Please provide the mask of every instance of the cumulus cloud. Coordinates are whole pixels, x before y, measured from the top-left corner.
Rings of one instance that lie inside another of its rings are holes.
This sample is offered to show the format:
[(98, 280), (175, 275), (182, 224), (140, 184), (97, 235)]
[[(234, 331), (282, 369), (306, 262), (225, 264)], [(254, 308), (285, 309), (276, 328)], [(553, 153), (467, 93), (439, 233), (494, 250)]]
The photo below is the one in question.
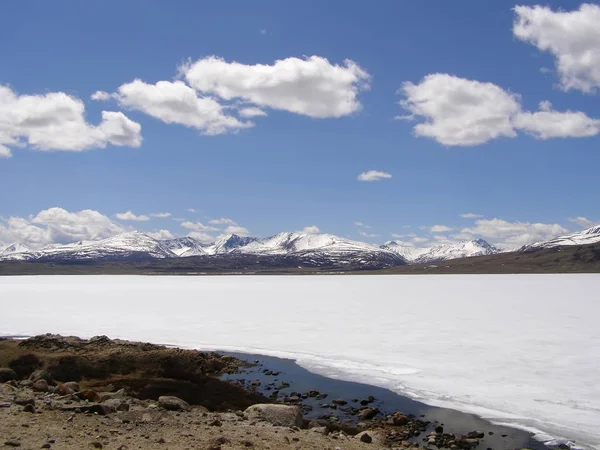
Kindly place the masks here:
[(97, 101), (106, 101), (110, 100), (113, 96), (113, 95), (107, 92), (103, 91), (95, 91), (90, 97), (92, 100)]
[(150, 216), (156, 218), (167, 218), (171, 216), (171, 213), (165, 212), (163, 213), (151, 213)]
[(320, 228), (314, 225), (313, 225), (311, 226), (307, 226), (300, 230), (301, 233), (312, 234), (316, 234), (320, 233)]
[(399, 104), (411, 114), (411, 118), (423, 121), (414, 126), (414, 134), (421, 137), (429, 137), (446, 146), (471, 146), (481, 144), (500, 137), (515, 138), (519, 129), (540, 139), (593, 136), (600, 133), (600, 121), (588, 117), (585, 113), (571, 111), (561, 112), (553, 110), (549, 101), (540, 102), (540, 110), (533, 113), (522, 110), (520, 96), (509, 92), (492, 83), (471, 80), (447, 74), (437, 73), (428, 75), (418, 84), (405, 81), (400, 90), (405, 97)]
[(453, 228), (443, 225), (434, 225), (434, 226), (427, 228), (433, 233), (443, 233), (448, 232), (453, 230)]
[(245, 237), (250, 235), (250, 234), (249, 230), (244, 227), (237, 225), (230, 225), (223, 230), (224, 234), (235, 234), (239, 236)]
[(563, 90), (575, 89), (588, 93), (595, 92), (600, 85), (600, 21), (600, 6), (593, 4), (582, 4), (578, 9), (573, 11), (553, 10), (546, 6), (516, 6), (514, 9), (516, 16), (513, 28), (514, 36), (537, 47), (540, 51), (549, 52), (555, 57), (556, 69), (560, 77), (560, 83)]
[(553, 224), (522, 222), (511, 222), (501, 219), (496, 218), (487, 220), (481, 219), (476, 221), (474, 227), (461, 229), (461, 237), (466, 237), (481, 236), (502, 247), (508, 249), (514, 249), (524, 245), (539, 241), (551, 239), (557, 236), (568, 233), (568, 230), (558, 224)]
[(9, 87), (0, 85), (0, 155), (6, 157), (11, 155), (9, 148), (26, 146), (43, 151), (81, 151), (93, 148), (103, 148), (108, 145), (137, 147), (141, 146), (141, 126), (120, 112), (102, 111), (102, 119), (99, 125), (90, 125), (85, 119), (85, 106), (81, 100), (62, 92), (52, 92), (41, 95), (18, 95)]
[(8, 158), (12, 157), (12, 153), (10, 149), (7, 147), (0, 144), (0, 158)]
[(584, 228), (589, 228), (593, 226), (594, 222), (584, 217), (581, 216), (573, 218), (569, 218), (568, 221), (576, 224)]
[(367, 238), (371, 238), (378, 237), (382, 236), (380, 234), (370, 233), (367, 232), (363, 230), (359, 230), (358, 233), (361, 236)]
[(11, 217), (5, 220), (0, 220), (0, 241), (9, 242), (19, 242), (34, 248), (39, 248), (52, 243), (69, 243), (82, 240), (97, 240), (110, 237), (126, 231), (121, 225), (113, 222), (106, 216), (96, 211), (87, 209), (77, 212), (70, 212), (60, 207), (53, 207), (39, 212), (37, 215), (28, 218), (16, 217)]
[(483, 216), (483, 215), (472, 213), (464, 213), (459, 216), (466, 219), (475, 219), (482, 218)]
[(194, 62), (190, 62), (180, 67), (180, 72), (191, 86), (198, 91), (210, 95), (215, 95), (226, 101), (240, 99), (256, 106), (282, 110), (315, 118), (335, 118), (345, 116), (358, 111), (363, 107), (357, 97), (361, 90), (367, 89), (370, 77), (368, 73), (352, 60), (345, 60), (342, 65), (330, 63), (325, 57), (313, 56), (302, 59), (293, 57), (275, 61), (272, 65), (259, 64), (249, 65), (236, 62), (228, 62), (216, 56), (210, 56)]
[(203, 232), (196, 231), (192, 231), (188, 233), (188, 237), (189, 236), (197, 240), (202, 243), (206, 244), (211, 243), (215, 241), (215, 237), (207, 233)]
[(383, 171), (369, 170), (358, 175), (357, 178), (358, 181), (372, 182), (373, 181), (380, 181), (384, 179), (388, 179), (392, 178), (392, 175)]
[(267, 113), (261, 109), (256, 107), (247, 107), (239, 110), (239, 115), (245, 118), (250, 118), (262, 116), (267, 116)]
[(174, 237), (172, 233), (168, 230), (160, 229), (162, 230), (160, 230), (156, 232), (146, 232), (147, 235), (155, 239), (160, 240), (173, 239)]
[(237, 223), (231, 219), (227, 218), (219, 218), (217, 219), (213, 219), (209, 220), (209, 223), (213, 225), (237, 225)]
[(144, 215), (136, 215), (131, 211), (127, 211), (123, 213), (119, 213), (115, 214), (115, 217), (120, 220), (127, 221), (149, 221), (150, 219), (148, 216)]
[(119, 87), (117, 98), (121, 106), (141, 111), (166, 123), (175, 123), (194, 128), (207, 135), (217, 135), (236, 131), (254, 126), (253, 122), (242, 122), (233, 116), (225, 114), (223, 106), (212, 98), (198, 96), (195, 90), (191, 88), (181, 81), (160, 81), (155, 84), (149, 84), (137, 79)]
[(209, 225), (205, 225), (200, 222), (197, 222), (185, 221), (181, 223), (181, 227), (185, 228), (189, 230), (200, 232), (215, 231), (219, 231), (217, 230), (219, 229)]

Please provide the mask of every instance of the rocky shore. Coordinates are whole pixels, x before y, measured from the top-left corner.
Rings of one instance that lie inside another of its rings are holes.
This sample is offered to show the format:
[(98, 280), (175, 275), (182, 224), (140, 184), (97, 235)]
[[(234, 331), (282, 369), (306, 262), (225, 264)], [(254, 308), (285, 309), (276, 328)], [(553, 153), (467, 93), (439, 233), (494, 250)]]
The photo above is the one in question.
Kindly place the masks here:
[(400, 411), (390, 411), (374, 396), (359, 398), (331, 397), (329, 393), (313, 389), (294, 391), (278, 367), (266, 367), (259, 361), (248, 362), (234, 356), (172, 348), (151, 344), (114, 340), (101, 336), (86, 340), (55, 335), (44, 335), (22, 340), (0, 339), (0, 447), (30, 449), (48, 448), (59, 449), (88, 448), (125, 449), (230, 449), (245, 448), (268, 449), (315, 449), (444, 448), (465, 450), (514, 447), (491, 447), (487, 443), (495, 432), (476, 430), (459, 433), (449, 429), (443, 423)]

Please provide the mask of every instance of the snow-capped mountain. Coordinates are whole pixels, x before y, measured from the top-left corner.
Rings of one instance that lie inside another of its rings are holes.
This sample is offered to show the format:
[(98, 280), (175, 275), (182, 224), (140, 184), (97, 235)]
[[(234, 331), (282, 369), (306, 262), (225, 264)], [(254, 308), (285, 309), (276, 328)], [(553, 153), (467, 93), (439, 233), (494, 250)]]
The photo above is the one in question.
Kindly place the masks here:
[(582, 231), (565, 235), (546, 241), (542, 241), (521, 247), (517, 251), (529, 251), (555, 247), (560, 246), (585, 245), (600, 242), (600, 225), (595, 226)]
[(397, 253), (404, 258), (410, 263), (427, 263), (467, 257), (496, 254), (501, 252), (502, 250), (490, 244), (482, 239), (474, 240), (462, 241), (450, 244), (437, 245), (429, 248), (418, 248), (395, 241), (388, 242), (381, 247)]
[(206, 246), (206, 251), (208, 255), (224, 254), (229, 253), (235, 250), (246, 246), (253, 242), (258, 240), (258, 238), (248, 237), (242, 237), (235, 234), (225, 235), (221, 236), (213, 243)]
[(30, 248), (25, 245), (18, 243), (13, 243), (3, 248), (0, 246), (0, 260), (27, 260), (35, 258), (34, 251)]
[(179, 257), (184, 257), (206, 255), (210, 253), (207, 250), (207, 245), (202, 243), (191, 237), (183, 237), (179, 238), (158, 241), (163, 245), (163, 246)]
[(42, 260), (81, 261), (108, 260), (132, 260), (176, 257), (178, 256), (160, 242), (141, 232), (128, 232), (106, 239), (89, 243), (80, 242), (66, 245), (54, 246), (35, 252), (35, 259)]

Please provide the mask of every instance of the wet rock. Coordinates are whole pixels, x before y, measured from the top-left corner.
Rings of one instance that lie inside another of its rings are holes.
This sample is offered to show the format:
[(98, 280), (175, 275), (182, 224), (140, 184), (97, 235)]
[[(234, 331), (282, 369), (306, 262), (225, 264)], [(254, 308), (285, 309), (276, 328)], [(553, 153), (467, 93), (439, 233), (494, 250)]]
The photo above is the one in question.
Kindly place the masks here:
[(478, 439), (486, 437), (483, 431), (471, 431), (473, 432), (469, 432), (467, 436), (469, 438), (474, 438)]
[(257, 404), (249, 407), (244, 411), (249, 420), (260, 420), (268, 422), (276, 426), (282, 426), (291, 427), (295, 426), (300, 427), (303, 423), (303, 419), (301, 411), (298, 406), (288, 405), (264, 404)]
[(358, 416), (360, 420), (368, 420), (374, 418), (379, 412), (376, 408), (372, 408), (368, 407), (363, 409), (358, 412)]
[(49, 387), (48, 382), (44, 379), (39, 379), (33, 383), (32, 388), (34, 391), (41, 392), (47, 392)]
[(331, 401), (333, 404), (342, 406), (348, 404), (346, 403), (348, 402), (343, 399), (335, 399)]
[(392, 416), (392, 420), (394, 425), (399, 426), (403, 426), (407, 424), (408, 422), (408, 417), (403, 414), (399, 412), (395, 412)]
[(177, 411), (185, 411), (189, 410), (190, 406), (187, 402), (177, 397), (173, 396), (161, 396), (158, 400), (158, 406), (168, 410)]
[(15, 371), (9, 368), (0, 368), (0, 382), (5, 382), (17, 379), (17, 375)]

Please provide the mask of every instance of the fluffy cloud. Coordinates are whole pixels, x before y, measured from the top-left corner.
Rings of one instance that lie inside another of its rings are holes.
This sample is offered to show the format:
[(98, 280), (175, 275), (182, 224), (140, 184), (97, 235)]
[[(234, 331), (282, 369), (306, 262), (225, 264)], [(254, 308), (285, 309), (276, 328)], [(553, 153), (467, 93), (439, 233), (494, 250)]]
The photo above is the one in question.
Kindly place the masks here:
[(600, 133), (600, 120), (592, 119), (582, 112), (574, 112), (570, 111), (562, 112), (552, 111), (550, 102), (542, 102), (540, 105), (540, 111), (534, 113), (528, 112), (521, 113), (514, 118), (514, 126), (533, 135), (537, 138), (542, 139), (574, 137), (585, 137), (594, 136)]
[(132, 82), (121, 85), (118, 89), (117, 99), (123, 107), (139, 110), (166, 123), (175, 123), (194, 128), (207, 135), (218, 135), (254, 126), (253, 122), (243, 122), (232, 116), (225, 114), (223, 106), (212, 98), (199, 97), (195, 90), (191, 88), (181, 81), (160, 81), (155, 84), (149, 84), (137, 79)]
[(474, 227), (462, 229), (459, 237), (466, 238), (477, 236), (481, 236), (502, 247), (508, 249), (514, 249), (526, 244), (538, 241), (551, 239), (557, 236), (568, 233), (567, 229), (557, 224), (552, 224), (521, 222), (511, 222), (504, 220), (495, 218), (488, 220), (477, 220)]
[(244, 227), (237, 225), (230, 225), (223, 230), (224, 234), (235, 234), (242, 237), (249, 236), (250, 234), (249, 230)]
[(573, 218), (569, 218), (568, 221), (576, 224), (584, 228), (589, 228), (593, 226), (594, 222), (584, 217), (581, 216)]
[(473, 213), (464, 213), (459, 216), (466, 219), (476, 219), (484, 217), (481, 215)]
[(122, 226), (113, 222), (107, 217), (96, 211), (87, 209), (77, 212), (70, 212), (62, 208), (55, 207), (41, 211), (35, 216), (27, 218), (13, 217), (0, 221), (0, 241), (9, 242), (19, 242), (34, 248), (38, 248), (51, 243), (68, 243), (83, 240), (100, 240), (126, 231)]
[(102, 119), (99, 125), (95, 126), (88, 124), (85, 119), (85, 106), (81, 100), (61, 92), (53, 92), (42, 95), (18, 95), (9, 87), (0, 85), (0, 155), (5, 157), (10, 156), (9, 147), (21, 147), (27, 145), (38, 150), (51, 151), (81, 151), (93, 148), (103, 148), (109, 145), (137, 147), (141, 145), (141, 126), (127, 118), (122, 112), (102, 111)]
[(360, 110), (362, 106), (357, 97), (360, 91), (368, 88), (369, 74), (352, 60), (345, 60), (342, 65), (332, 64), (325, 58), (314, 56), (303, 59), (292, 57), (276, 61), (271, 65), (256, 64), (248, 65), (236, 62), (228, 62), (215, 56), (210, 56), (194, 62), (190, 62), (180, 67), (180, 72), (194, 89), (205, 94), (215, 95), (227, 101), (240, 99), (254, 105), (287, 111), (316, 118), (335, 118), (345, 116)]
[(388, 179), (393, 178), (391, 174), (385, 172), (373, 170), (369, 170), (358, 175), (357, 178), (358, 181), (364, 181), (369, 182), (376, 181), (380, 181), (384, 179)]
[(231, 219), (227, 218), (219, 218), (217, 219), (213, 219), (209, 220), (209, 223), (213, 225), (237, 225), (237, 223)]
[(107, 101), (113, 97), (113, 94), (109, 94), (108, 92), (102, 91), (95, 91), (90, 97), (92, 100), (97, 101)]
[(150, 219), (148, 216), (144, 215), (136, 215), (131, 211), (127, 211), (123, 213), (119, 213), (115, 214), (115, 217), (120, 220), (127, 221), (149, 221)]
[(150, 216), (156, 218), (167, 218), (171, 216), (171, 213), (166, 212), (164, 213), (151, 213)]
[(360, 221), (356, 221), (355, 223), (354, 221), (354, 225), (356, 225), (356, 226), (368, 229), (371, 228), (370, 226)]
[(391, 236), (397, 239), (411, 238), (415, 238), (418, 236), (414, 233), (402, 234), (395, 233), (391, 233)]
[(448, 232), (453, 230), (453, 228), (443, 225), (435, 225), (429, 228), (428, 229), (433, 233), (443, 233)]
[(399, 102), (401, 106), (411, 113), (410, 118), (425, 120), (414, 126), (414, 132), (418, 136), (431, 138), (446, 146), (471, 146), (481, 144), (500, 137), (515, 138), (519, 129), (529, 133), (540, 139), (593, 136), (600, 133), (600, 121), (590, 118), (583, 113), (570, 111), (560, 112), (552, 110), (550, 102), (541, 102), (539, 111), (534, 113), (523, 111), (520, 102), (520, 96), (506, 91), (495, 84), (466, 79), (447, 74), (428, 74), (418, 85), (406, 81), (402, 86), (401, 91), (406, 98)]
[(181, 227), (182, 227), (186, 229), (198, 232), (217, 231), (219, 229), (209, 225), (205, 225), (200, 222), (183, 221), (185, 222), (181, 223)]
[(261, 109), (256, 107), (247, 107), (239, 110), (239, 115), (246, 118), (250, 118), (262, 116), (267, 116), (267, 113)]
[(576, 89), (588, 93), (595, 91), (600, 85), (600, 18), (600, 6), (593, 4), (582, 4), (577, 11), (554, 11), (548, 6), (516, 6), (514, 10), (516, 14), (513, 30), (514, 36), (537, 47), (541, 51), (550, 52), (556, 58), (556, 68), (560, 77), (561, 87), (565, 90)]
[(368, 238), (380, 237), (381, 235), (379, 234), (369, 233), (363, 230), (359, 230), (358, 233), (359, 235), (363, 237)]
[(196, 210), (197, 209), (192, 208), (188, 208), (187, 211), (193, 213), (199, 212)]
[(171, 232), (167, 230), (162, 229), (156, 232), (146, 232), (147, 235), (153, 238), (158, 240), (173, 239), (174, 237)]
[(300, 230), (300, 233), (312, 234), (316, 234), (320, 233), (320, 228), (314, 225), (313, 225), (311, 226), (307, 226)]
[(202, 243), (206, 244), (211, 243), (215, 241), (215, 237), (204, 232), (195, 231), (191, 231), (187, 235), (197, 240)]

